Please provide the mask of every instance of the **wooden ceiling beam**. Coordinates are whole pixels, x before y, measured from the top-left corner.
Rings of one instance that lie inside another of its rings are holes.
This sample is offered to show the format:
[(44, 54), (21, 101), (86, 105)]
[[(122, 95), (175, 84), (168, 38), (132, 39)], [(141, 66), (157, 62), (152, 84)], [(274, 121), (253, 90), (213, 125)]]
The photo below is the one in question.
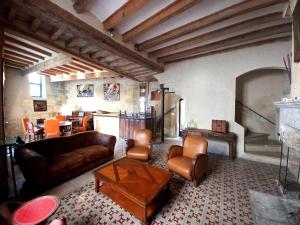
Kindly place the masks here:
[(74, 10), (78, 13), (82, 13), (86, 11), (86, 8), (90, 1), (91, 0), (73, 0), (73, 6)]
[(25, 66), (22, 66), (7, 62), (5, 62), (5, 66), (6, 66), (18, 69), (24, 70), (25, 68)]
[(16, 57), (18, 58), (27, 60), (33, 62), (39, 62), (39, 60), (34, 58), (19, 54), (15, 52), (14, 52), (4, 49), (4, 54)]
[(49, 38), (49, 34), (47, 34), (41, 31), (34, 33), (29, 29), (29, 24), (22, 22), (18, 20), (15, 20), (14, 23), (10, 23), (7, 18), (0, 14), (0, 21), (5, 27), (6, 31), (12, 34), (33, 42), (50, 49), (54, 51), (57, 51), (85, 62), (89, 62), (102, 67), (109, 71), (111, 71), (127, 77), (130, 79), (137, 81), (134, 77), (129, 74), (120, 71), (118, 68), (112, 67), (103, 63), (98, 60), (92, 59), (89, 55), (85, 54), (81, 54), (78, 48), (66, 48), (64, 42), (57, 40), (58, 41), (53, 41)]
[(7, 61), (8, 63), (18, 65), (23, 67), (27, 67), (30, 65), (27, 64), (16, 61), (15, 61), (8, 59), (4, 59), (6, 63)]
[(62, 67), (64, 66), (58, 66), (54, 68), (65, 72), (66, 73), (71, 73), (75, 71), (67, 68)]
[(64, 54), (60, 54), (47, 60), (37, 64), (31, 67), (25, 71), (24, 72), (25, 75), (33, 72), (37, 72), (42, 71), (55, 67), (68, 63), (72, 60), (72, 58), (68, 56), (62, 55)]
[(141, 33), (146, 31), (158, 24), (163, 22), (169, 19), (174, 16), (179, 14), (197, 3), (201, 1), (199, 0), (187, 0), (183, 1), (181, 0), (177, 0), (164, 8), (141, 23), (131, 29), (122, 35), (124, 41), (127, 42), (133, 39)]
[(70, 69), (74, 71), (78, 71), (83, 73), (84, 71), (85, 73), (85, 70), (71, 65), (69, 64), (64, 64), (63, 67)]
[(8, 55), (4, 53), (4, 58), (14, 61), (19, 62), (30, 65), (31, 65), (35, 64), (31, 61), (26, 60), (22, 59), (9, 55)]
[(202, 57), (216, 54), (228, 52), (244, 48), (246, 48), (258, 46), (275, 42), (283, 41), (287, 41), (291, 40), (291, 36), (288, 34), (285, 35), (281, 37), (272, 37), (264, 39), (265, 40), (256, 41), (248, 43), (242, 43), (238, 45), (234, 46), (231, 46), (220, 49), (215, 49), (215, 50), (199, 54), (184, 58), (171, 61), (167, 62), (170, 63), (177, 62), (190, 59)]
[[(62, 8), (57, 4), (51, 1), (29, 0), (12, 0), (15, 5), (18, 6), (24, 10), (30, 11), (34, 16), (50, 23), (55, 23), (63, 21), (67, 28), (70, 32), (88, 42), (91, 44), (95, 44), (101, 48), (121, 57), (128, 59), (128, 60), (153, 70), (160, 72), (164, 71), (163, 65), (162, 65), (151, 59), (116, 41), (105, 33), (87, 24), (82, 20), (71, 13), (67, 11)], [(112, 69), (116, 72), (116, 68)]]
[(9, 44), (5, 44), (4, 47), (4, 49), (10, 50), (18, 53), (25, 54), (23, 55), (29, 56), (43, 60), (46, 58), (42, 56), (25, 50)]
[(64, 74), (62, 73), (67, 74), (69, 75), (69, 72), (67, 72), (64, 70), (62, 70), (56, 67), (52, 68), (51, 69), (51, 70), (56, 71), (58, 73)]
[(89, 53), (93, 53), (97, 51), (99, 51), (99, 49), (97, 49), (97, 46), (91, 45), (87, 45), (85, 46), (81, 48), (80, 47), (80, 52), (83, 54)]
[(202, 34), (198, 36), (184, 40), (168, 46), (149, 52), (149, 56), (151, 57), (155, 57), (164, 55), (176, 50), (183, 48), (206, 41), (216, 38), (221, 37), (225, 35), (251, 28), (267, 23), (275, 21), (279, 21), (282, 17), (282, 13), (280, 12), (275, 12), (277, 13), (273, 13), (242, 21), (228, 26), (217, 29), (207, 33)]
[(62, 25), (52, 33), (50, 37), (51, 40), (56, 40), (61, 37), (64, 33), (66, 28), (64, 25)]
[(49, 52), (32, 45), (28, 44), (24, 42), (14, 38), (10, 36), (5, 35), (4, 40), (11, 43), (22, 46), (23, 47), (39, 53), (50, 57), (51, 55), (52, 57), (52, 53)]
[(88, 67), (94, 70), (96, 69), (98, 70), (102, 70), (102, 68), (98, 65), (91, 62), (81, 61), (83, 60), (74, 59), (73, 61), (80, 65), (85, 65), (83, 66)]
[(147, 0), (129, 0), (116, 11), (106, 19), (103, 23), (104, 29), (109, 30), (112, 28), (116, 27), (121, 21), (125, 19), (129, 16), (134, 13), (148, 2)]
[(36, 32), (39, 28), (42, 22), (40, 22), (42, 21), (36, 18), (35, 18), (31, 21), (30, 25), (30, 29), (34, 32)]
[(10, 8), (8, 16), (8, 20), (11, 21), (13, 21), (15, 18), (17, 11), (16, 9), (12, 7), (13, 8)]
[(56, 76), (56, 74), (48, 71), (40, 71), (42, 72), (38, 72), (43, 75), (49, 75), (47, 76), (53, 75), (51, 76)]
[(164, 62), (168, 62), (173, 61), (177, 59), (185, 58), (194, 55), (198, 55), (205, 52), (211, 51), (215, 49), (237, 44), (244, 42), (250, 41), (256, 39), (262, 38), (287, 32), (291, 32), (292, 30), (291, 24), (282, 24), (284, 25), (279, 25), (273, 26), (266, 28), (242, 34), (222, 40), (205, 45), (186, 50), (165, 56), (158, 58), (159, 61)]
[(78, 69), (79, 71), (79, 69), (83, 69), (85, 71), (92, 72), (95, 70), (93, 69), (92, 69), (89, 67), (84, 66), (73, 61), (68, 64), (70, 64), (74, 67)]
[(223, 21), (243, 14), (252, 11), (267, 7), (278, 3), (285, 2), (285, 0), (250, 0), (246, 1), (243, 1), (237, 4), (228, 7), (224, 9), (211, 14), (171, 30), (152, 38), (142, 42), (137, 46), (139, 50), (145, 50), (157, 45), (161, 44), (181, 36), (211, 25), (218, 23)]
[(81, 42), (82, 41), (79, 37), (75, 37), (73, 38), (66, 43), (66, 47), (68, 48), (72, 48), (78, 46)]

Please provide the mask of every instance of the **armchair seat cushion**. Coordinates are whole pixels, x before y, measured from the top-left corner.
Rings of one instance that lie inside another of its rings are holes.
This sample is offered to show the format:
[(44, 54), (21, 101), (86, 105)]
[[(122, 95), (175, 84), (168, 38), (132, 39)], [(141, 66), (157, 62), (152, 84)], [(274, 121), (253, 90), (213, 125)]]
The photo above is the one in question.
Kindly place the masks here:
[(78, 149), (73, 152), (75, 152), (84, 156), (87, 162), (91, 162), (108, 156), (109, 154), (109, 148), (108, 148), (104, 146), (98, 145), (92, 145), (90, 146)]
[(140, 146), (137, 146), (130, 148), (127, 153), (127, 157), (132, 158), (139, 160), (143, 160), (145, 161), (149, 159), (149, 149), (148, 147)]
[(84, 155), (74, 152), (70, 152), (68, 153), (60, 154), (56, 156), (53, 157), (49, 162), (49, 164), (48, 171), (51, 176), (60, 176), (60, 175), (82, 166), (85, 165), (86, 160), (84, 156)]
[(189, 180), (192, 180), (192, 170), (193, 166), (192, 163), (192, 159), (187, 157), (175, 157), (170, 159), (169, 159), (167, 163), (169, 168), (169, 170), (173, 171)]

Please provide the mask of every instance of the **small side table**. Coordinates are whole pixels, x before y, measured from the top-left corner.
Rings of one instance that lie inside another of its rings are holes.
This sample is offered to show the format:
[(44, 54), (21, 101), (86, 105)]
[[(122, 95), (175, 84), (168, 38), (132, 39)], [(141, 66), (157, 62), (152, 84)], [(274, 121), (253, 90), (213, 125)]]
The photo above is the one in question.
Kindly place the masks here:
[(33, 225), (38, 224), (49, 218), (52, 214), (56, 211), (60, 204), (60, 199), (58, 196), (50, 195), (46, 195), (48, 196), (43, 196), (35, 198), (27, 202), (26, 202), (15, 211), (12, 216), (12, 223), (15, 225)]
[(16, 184), (15, 174), (13, 162), (13, 148), (20, 146), (14, 142), (16, 141), (13, 139), (3, 139), (5, 140), (0, 140), (0, 150), (5, 152), (6, 155), (8, 149), (8, 152), (10, 160), (10, 164), (12, 177), (13, 183), (15, 195), (16, 198), (18, 196)]

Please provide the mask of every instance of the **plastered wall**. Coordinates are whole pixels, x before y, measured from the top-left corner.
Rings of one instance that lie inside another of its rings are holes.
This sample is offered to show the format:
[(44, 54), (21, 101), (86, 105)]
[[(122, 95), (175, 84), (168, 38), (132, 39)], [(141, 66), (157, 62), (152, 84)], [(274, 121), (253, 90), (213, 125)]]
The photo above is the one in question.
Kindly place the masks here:
[[(273, 102), (278, 101), (284, 97), (290, 97), (290, 84), (287, 72), (286, 70), (276, 69), (258, 69), (245, 74), (237, 78), (236, 95), (237, 100), (263, 116), (273, 122), (276, 122), (276, 108)], [(248, 128), (250, 132), (263, 133), (268, 133), (272, 139), (277, 139), (276, 130), (274, 125), (251, 111), (247, 108), (237, 104), (236, 111), (236, 122)]]
[[(186, 123), (193, 121), (198, 128), (203, 128), (210, 129), (212, 119), (223, 119), (229, 121), (230, 127), (230, 131), (235, 132), (238, 136), (238, 157), (244, 153), (244, 129), (234, 121), (235, 115), (235, 104), (236, 78), (241, 75), (253, 70), (260, 68), (283, 68), (284, 64), (282, 59), (291, 49), (291, 42), (277, 42), (260, 46), (236, 50), (234, 51), (198, 58), (191, 59), (166, 65), (164, 72), (155, 76), (159, 81), (167, 86), (178, 95), (185, 99), (186, 103)], [(218, 144), (216, 148), (226, 152), (227, 145)]]

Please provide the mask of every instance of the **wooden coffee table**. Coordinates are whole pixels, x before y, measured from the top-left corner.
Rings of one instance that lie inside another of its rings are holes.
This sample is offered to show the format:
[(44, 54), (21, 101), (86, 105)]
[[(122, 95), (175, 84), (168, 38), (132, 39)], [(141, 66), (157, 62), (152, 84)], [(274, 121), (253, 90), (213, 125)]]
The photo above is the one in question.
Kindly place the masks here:
[(123, 208), (130, 212), (133, 216), (142, 221), (143, 224), (148, 224), (149, 220), (154, 214), (168, 199), (170, 194), (168, 185), (169, 181), (172, 176), (172, 173), (156, 167), (128, 158), (121, 158), (96, 171), (95, 172), (95, 192), (101, 192), (109, 197)]

